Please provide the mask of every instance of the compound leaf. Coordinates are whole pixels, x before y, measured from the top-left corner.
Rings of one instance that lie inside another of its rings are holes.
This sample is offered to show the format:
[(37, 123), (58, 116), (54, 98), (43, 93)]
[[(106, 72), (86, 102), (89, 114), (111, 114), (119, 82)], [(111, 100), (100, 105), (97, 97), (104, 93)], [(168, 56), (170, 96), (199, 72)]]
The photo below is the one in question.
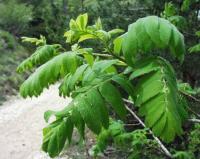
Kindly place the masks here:
[(56, 48), (57, 45), (45, 45), (40, 47), (30, 56), (30, 57), (25, 60), (18, 66), (17, 71), (20, 72), (24, 72), (24, 71), (32, 69), (34, 66), (43, 64), (44, 63), (48, 61), (56, 55), (58, 54), (58, 52)]
[(185, 51), (184, 37), (183, 36), (176, 28), (175, 26), (166, 20), (165, 19), (154, 16), (148, 16), (144, 18), (141, 18), (134, 23), (129, 26), (128, 31), (125, 35), (122, 44), (122, 48), (124, 56), (126, 60), (129, 65), (133, 66), (135, 61), (136, 61), (137, 54), (141, 52), (145, 53), (149, 52), (154, 49), (158, 49), (163, 48), (161, 49), (169, 48), (172, 54), (176, 57), (182, 62), (184, 57)]
[[(186, 114), (185, 107), (180, 101), (180, 95), (178, 91), (175, 75), (170, 64), (161, 58), (155, 59), (151, 58), (146, 61), (145, 65), (141, 65), (141, 68), (138, 68), (140, 71), (147, 68), (151, 68), (152, 65), (156, 67), (156, 69), (145, 74), (140, 77), (135, 91), (136, 96), (136, 100), (135, 102), (138, 107), (139, 105), (139, 111), (142, 116), (145, 116), (145, 122), (147, 126), (151, 128), (156, 135), (161, 137), (164, 141), (169, 142), (173, 141), (176, 135), (180, 135), (182, 132), (182, 121), (186, 118)], [(148, 61), (149, 63), (150, 66), (148, 66)]]
[(26, 98), (28, 96), (32, 97), (33, 96), (37, 96), (41, 94), (44, 88), (48, 88), (49, 85), (55, 83), (59, 78), (63, 77), (67, 74), (76, 70), (77, 64), (77, 58), (75, 53), (71, 52), (68, 52), (58, 55), (46, 63), (41, 66), (21, 85), (20, 90), (20, 94), (24, 97)]
[(99, 90), (101, 94), (105, 99), (108, 103), (110, 103), (115, 111), (119, 116), (120, 117), (123, 119), (125, 119), (126, 114), (126, 110), (120, 93), (119, 92), (111, 83), (104, 83), (99, 89)]

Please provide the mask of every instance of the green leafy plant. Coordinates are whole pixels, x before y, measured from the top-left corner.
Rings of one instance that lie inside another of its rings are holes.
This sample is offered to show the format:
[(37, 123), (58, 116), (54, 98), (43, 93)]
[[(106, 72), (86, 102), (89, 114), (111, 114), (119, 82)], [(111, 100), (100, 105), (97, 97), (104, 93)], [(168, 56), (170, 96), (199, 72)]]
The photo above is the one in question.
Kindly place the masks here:
[(188, 145), (189, 151), (189, 152), (193, 153), (195, 157), (196, 156), (199, 157), (199, 154), (200, 150), (198, 145), (200, 144), (200, 139), (199, 141), (200, 135), (200, 131), (199, 133), (200, 127), (200, 125), (199, 124), (195, 124), (194, 129), (194, 130), (190, 132), (189, 143), (189, 147)]
[[(39, 96), (42, 92), (44, 88), (48, 88), (50, 84), (53, 84), (59, 80), (61, 81), (59, 92), (61, 96), (67, 96), (72, 98), (71, 103), (62, 110), (57, 112), (50, 110), (44, 114), (46, 122), (52, 115), (56, 117), (56, 120), (43, 129), (43, 150), (53, 157), (57, 156), (62, 150), (66, 142), (70, 143), (74, 127), (78, 130), (82, 138), (84, 138), (84, 131), (86, 126), (97, 135), (101, 134), (110, 127), (109, 118), (111, 111), (113, 119), (119, 119), (126, 121), (127, 110), (125, 105), (124, 100), (129, 98), (133, 102), (141, 117), (145, 116), (145, 123), (147, 127), (151, 129), (156, 136), (160, 137), (163, 141), (168, 143), (174, 141), (175, 137), (179, 136), (183, 133), (182, 126), (187, 115), (185, 99), (180, 93), (174, 69), (166, 59), (152, 54), (155, 50), (168, 49), (171, 54), (181, 62), (184, 60), (185, 50), (184, 37), (175, 26), (165, 19), (154, 16), (150, 16), (138, 19), (137, 21), (130, 25), (127, 32), (122, 35), (122, 29), (116, 29), (109, 31), (104, 30), (100, 19), (98, 19), (94, 25), (88, 25), (88, 14), (79, 15), (76, 20), (71, 19), (69, 29), (64, 35), (67, 39), (67, 43), (71, 44), (73, 50), (65, 52), (55, 48), (55, 45), (48, 45), (40, 46), (33, 55), (26, 60), (18, 67), (18, 71), (23, 72), (36, 66), (41, 65), (35, 71), (21, 86), (20, 92), (23, 97)], [(102, 44), (102, 51), (89, 48), (82, 48), (82, 42), (90, 39), (94, 40)]]
[(39, 39), (37, 38), (23, 37), (22, 38), (22, 42), (26, 42), (34, 44), (37, 46), (44, 45), (46, 44), (46, 38), (43, 36), (41, 34)]
[[(193, 46), (189, 48), (189, 52), (192, 53), (199, 53), (200, 51), (200, 44), (198, 43)], [(200, 31), (197, 31), (196, 34), (197, 37), (200, 38)]]
[(33, 18), (32, 13), (32, 6), (28, 5), (24, 4), (26, 3), (21, 3), (16, 0), (10, 0), (6, 1), (2, 1), (0, 5), (0, 18), (1, 16), (0, 23), (0, 28), (11, 33), (14, 35), (21, 35), (28, 26), (28, 24), (32, 19)]
[[(187, 7), (187, 2), (186, 2), (187, 0), (185, 0), (182, 6), (182, 8), (180, 9), (175, 5), (171, 2), (167, 3), (165, 3), (165, 7), (163, 12), (161, 14), (162, 17), (168, 20), (172, 23), (177, 27), (180, 29), (184, 29), (187, 25), (187, 21), (186, 21), (185, 17), (181, 16), (179, 12), (182, 11), (182, 12), (186, 12), (186, 9), (181, 9), (186, 7)], [(191, 0), (188, 0), (189, 1)]]
[(145, 156), (145, 152), (149, 152), (148, 151), (147, 149), (144, 153), (144, 148), (147, 147), (155, 148), (157, 147), (157, 143), (153, 140), (147, 138), (147, 133), (148, 133), (146, 129), (139, 129), (131, 132), (127, 132), (124, 127), (124, 125), (122, 121), (116, 121), (110, 120), (109, 128), (107, 129), (103, 129), (99, 135), (98, 135), (96, 144), (92, 147), (90, 151), (91, 155), (96, 157), (104, 151), (109, 144), (113, 142), (115, 146), (116, 147), (122, 150), (125, 150), (127, 155), (127, 158), (139, 158), (143, 156), (144, 157)]
[(14, 50), (17, 44), (16, 45), (16, 40), (15, 39), (10, 33), (2, 30), (0, 30), (0, 50), (2, 51), (6, 49), (9, 49)]

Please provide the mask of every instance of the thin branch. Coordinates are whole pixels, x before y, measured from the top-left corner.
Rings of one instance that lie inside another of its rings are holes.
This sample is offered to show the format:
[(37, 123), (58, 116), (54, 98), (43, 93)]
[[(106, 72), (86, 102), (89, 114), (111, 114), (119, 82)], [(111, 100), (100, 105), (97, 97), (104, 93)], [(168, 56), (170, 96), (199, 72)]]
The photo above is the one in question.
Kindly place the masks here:
[(200, 103), (200, 99), (198, 99), (195, 97), (182, 91), (180, 91), (183, 95), (187, 96), (195, 101)]
[[(92, 55), (103, 57), (114, 57), (114, 55), (112, 54), (106, 54), (96, 53), (92, 53)], [(122, 57), (121, 59), (118, 55), (116, 58), (126, 66), (128, 65), (124, 62), (124, 58), (122, 61)]]
[(112, 55), (106, 54), (96, 53), (92, 53), (92, 55), (105, 57), (114, 57)]
[(200, 114), (199, 114), (194, 111), (189, 107), (187, 107), (188, 111), (189, 111), (195, 115), (200, 118)]
[(139, 123), (135, 123), (137, 124), (123, 124), (126, 126), (137, 126), (142, 124)]
[(196, 119), (192, 118), (193, 119), (188, 119), (188, 121), (199, 123), (200, 123), (200, 119)]
[[(149, 131), (150, 133), (159, 145), (162, 150), (165, 154), (167, 156), (170, 158), (172, 158), (172, 155), (168, 150), (163, 144), (158, 137), (157, 138), (149, 128)], [(147, 128), (143, 121), (130, 109), (127, 105), (125, 106), (126, 108), (133, 117), (137, 120), (138, 120), (139, 123), (145, 128)], [(134, 103), (131, 101), (124, 99), (123, 100), (128, 103), (133, 105)]]
[(111, 55), (116, 58), (125, 63), (126, 63), (125, 59), (123, 59), (123, 58), (119, 56), (114, 53), (110, 52), (110, 56)]
[(131, 101), (124, 98), (123, 97), (123, 101), (129, 104), (133, 105), (135, 104)]
[(112, 52), (108, 46), (106, 41), (105, 41), (100, 38), (95, 34), (91, 33), (92, 32), (89, 33), (86, 31), (87, 32), (83, 31), (81, 32), (86, 33), (93, 35), (94, 36), (101, 41), (104, 46), (107, 50), (110, 56), (111, 55), (113, 57), (114, 57), (125, 63), (126, 63), (125, 59), (124, 59), (121, 57)]
[[(200, 103), (200, 99), (198, 99), (195, 97), (182, 91), (180, 91), (182, 94), (190, 98), (199, 103)], [(200, 114), (199, 114), (194, 111), (189, 107), (187, 107), (188, 111), (189, 111), (195, 115), (200, 118)]]

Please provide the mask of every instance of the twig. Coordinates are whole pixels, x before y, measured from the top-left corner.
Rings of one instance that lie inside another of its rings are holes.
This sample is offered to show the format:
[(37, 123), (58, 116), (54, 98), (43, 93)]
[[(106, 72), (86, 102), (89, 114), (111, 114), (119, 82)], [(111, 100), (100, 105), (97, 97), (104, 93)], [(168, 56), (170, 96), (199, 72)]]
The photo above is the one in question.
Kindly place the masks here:
[(135, 123), (137, 124), (123, 124), (126, 126), (137, 126), (142, 124), (139, 123)]
[(182, 94), (189, 97), (195, 101), (200, 103), (200, 99), (198, 99), (195, 97), (182, 91), (181, 92)]
[[(162, 150), (165, 154), (167, 156), (170, 158), (172, 158), (172, 155), (168, 150), (162, 143), (159, 138), (155, 136), (151, 130), (149, 128), (149, 131), (150, 133), (159, 145)], [(131, 114), (132, 114), (135, 119), (137, 119), (140, 124), (145, 128), (147, 128), (143, 121), (130, 109), (127, 105), (125, 106), (126, 108), (130, 113)], [(128, 103), (133, 105), (133, 102), (125, 99), (123, 99), (124, 101)]]
[(121, 57), (111, 52), (110, 51), (110, 55), (111, 55), (116, 58), (125, 63), (126, 63), (125, 59), (124, 59)]
[(200, 118), (200, 114), (197, 113), (191, 109), (192, 108), (187, 107), (188, 111), (189, 111), (195, 115)]
[[(200, 103), (200, 99), (198, 99), (195, 97), (182, 91), (180, 91), (182, 94), (190, 98), (199, 103)], [(200, 114), (197, 113), (191, 109), (192, 108), (187, 107), (188, 111), (189, 111), (195, 115), (200, 118)]]
[(131, 101), (124, 98), (123, 97), (123, 101), (132, 105), (133, 105), (135, 104)]
[(108, 54), (92, 53), (94, 54), (92, 55), (103, 57), (114, 57), (125, 63), (125, 60), (119, 56), (116, 55), (112, 53)]
[(112, 55), (106, 54), (94, 53), (92, 53), (92, 55), (105, 57), (114, 57)]
[[(200, 100), (193, 96), (188, 94), (181, 91), (182, 94), (189, 97), (190, 98), (199, 103), (200, 103)], [(200, 114), (197, 113), (191, 109), (192, 108), (187, 107), (188, 111), (189, 111), (195, 115), (200, 118)]]
[(188, 119), (188, 121), (199, 123), (200, 123), (200, 119), (196, 119), (192, 118), (193, 119)]

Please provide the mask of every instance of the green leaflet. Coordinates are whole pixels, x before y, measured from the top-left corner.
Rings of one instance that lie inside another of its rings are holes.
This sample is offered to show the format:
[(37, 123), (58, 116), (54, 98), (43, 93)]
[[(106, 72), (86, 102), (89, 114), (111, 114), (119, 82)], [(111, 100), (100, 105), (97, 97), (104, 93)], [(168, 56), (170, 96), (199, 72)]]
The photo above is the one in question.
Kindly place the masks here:
[[(149, 16), (148, 19), (148, 20), (144, 18), (142, 18), (143, 22), (143, 26), (145, 29), (146, 33), (150, 38), (149, 40), (153, 42), (155, 45), (155, 46), (159, 48), (159, 46), (160, 48), (162, 44), (160, 38), (159, 31), (159, 27), (160, 23), (162, 23), (162, 21), (160, 21), (158, 17), (153, 16)], [(138, 40), (140, 41), (139, 37)], [(137, 23), (136, 25), (138, 25)], [(144, 33), (145, 35), (145, 32)]]
[(152, 73), (142, 77), (139, 82), (137, 86), (136, 85), (136, 89), (135, 91), (137, 92), (135, 92), (137, 96), (136, 105), (140, 105), (141, 103), (145, 102), (153, 97), (159, 93), (163, 88), (163, 84), (161, 79), (162, 74), (159, 70), (158, 72)]
[[(105, 90), (102, 86), (106, 81), (105, 82), (104, 79), (100, 79), (102, 80), (93, 85), (89, 87), (87, 86), (81, 88), (81, 92), (78, 88), (78, 94), (74, 99), (74, 105), (76, 105), (77, 109), (80, 113), (88, 127), (94, 132), (98, 134), (100, 130), (100, 127), (108, 128), (108, 120), (109, 118), (107, 106), (105, 100), (110, 103), (115, 109), (114, 109), (120, 117), (124, 118), (126, 114), (124, 105), (123, 104), (122, 98), (119, 93), (117, 89), (113, 86), (111, 86), (112, 89), (110, 90), (113, 96), (114, 97), (108, 98), (110, 97), (105, 97), (109, 94), (102, 94), (102, 89)], [(112, 81), (111, 80), (111, 76), (108, 80), (107, 81)], [(107, 82), (105, 86), (109, 85), (110, 86)], [(118, 100), (114, 101), (115, 97)], [(99, 94), (98, 87), (100, 91), (100, 93)]]
[(79, 43), (86, 40), (90, 39), (94, 39), (97, 38), (97, 37), (91, 34), (84, 34), (86, 35), (81, 35), (78, 41)]
[(88, 53), (84, 53), (83, 55), (85, 59), (90, 66), (92, 66), (94, 62), (94, 56), (92, 54)]
[(125, 34), (122, 45), (122, 49), (126, 60), (129, 65), (133, 66), (133, 65), (136, 60), (137, 54), (141, 52), (146, 53), (154, 49), (158, 48), (169, 48), (172, 54), (176, 57), (181, 61), (183, 61), (185, 50), (184, 38), (182, 34), (177, 30), (175, 26), (166, 20), (155, 16), (147, 16), (149, 17), (141, 18), (134, 23), (130, 25), (127, 33)]
[(95, 62), (92, 67), (92, 69), (95, 73), (96, 72), (100, 71), (101, 73), (105, 71), (110, 67), (118, 62), (118, 60), (100, 60), (102, 61)]
[(54, 157), (58, 155), (62, 150), (65, 144), (65, 143), (67, 139), (69, 143), (70, 141), (72, 136), (73, 128), (73, 123), (72, 123), (70, 118), (65, 118), (62, 120), (58, 120), (52, 123), (52, 124), (47, 127), (43, 129), (43, 134), (44, 136), (43, 141), (42, 148), (44, 151), (49, 153), (50, 157)]
[(183, 36), (177, 29), (173, 24), (172, 27), (172, 34), (170, 42), (170, 47), (169, 47), (172, 54), (176, 57), (177, 57), (182, 63), (184, 59), (185, 49), (184, 38)]
[[(145, 53), (152, 49), (154, 46), (154, 45), (153, 41), (157, 41), (159, 39), (154, 39), (150, 36), (148, 35), (150, 34), (156, 29), (158, 28), (156, 28), (157, 20), (155, 23), (155, 20), (151, 21), (151, 25), (149, 22), (149, 24), (150, 27), (148, 29), (145, 23), (147, 22), (142, 18), (141, 18), (138, 23), (133, 26), (134, 27), (135, 27), (136, 34), (137, 38), (138, 49), (143, 48)], [(144, 44), (145, 43), (143, 42), (148, 41), (148, 44), (147, 42), (145, 46)], [(156, 23), (155, 24), (155, 25), (152, 24)]]
[(20, 94), (25, 98), (28, 96), (32, 97), (33, 96), (37, 96), (41, 94), (44, 88), (48, 88), (49, 85), (54, 83), (60, 78), (71, 72), (75, 72), (77, 65), (77, 58), (75, 53), (71, 52), (68, 52), (58, 55), (38, 68), (21, 86), (20, 89)]
[(52, 115), (55, 115), (57, 119), (48, 126), (47, 127), (43, 129), (43, 139), (42, 150), (46, 152), (52, 157), (58, 156), (64, 147), (66, 140), (67, 140), (69, 144), (71, 141), (74, 126), (77, 128), (82, 138), (83, 137), (84, 139), (84, 130), (85, 124), (80, 114), (74, 106), (71, 102), (68, 106), (61, 111), (55, 112), (51, 111), (47, 111), (46, 114), (50, 115), (45, 117), (48, 117)]
[[(185, 110), (185, 106), (181, 100), (178, 90), (174, 72), (172, 68), (168, 62), (161, 58), (148, 58), (144, 63), (140, 65), (142, 67), (136, 67), (139, 68), (135, 70), (136, 74), (141, 76), (138, 81), (136, 88), (135, 93), (137, 97), (135, 102), (138, 107), (139, 105), (139, 111), (142, 116), (145, 116), (145, 122), (147, 126), (151, 128), (156, 135), (161, 137), (164, 141), (169, 142), (173, 141), (176, 135), (180, 135), (182, 132), (182, 121), (186, 118), (187, 114)], [(152, 66), (154, 67), (157, 69), (152, 69)], [(143, 75), (144, 69), (146, 73)], [(148, 65), (149, 62), (149, 67)]]
[(42, 35), (41, 34), (39, 39), (37, 38), (23, 37), (22, 38), (21, 36), (22, 42), (26, 42), (34, 44), (37, 46), (47, 45), (46, 44), (46, 38)]
[(49, 110), (44, 113), (44, 118), (46, 122), (48, 122), (51, 116), (56, 114), (56, 112), (54, 111)]
[(124, 34), (120, 36), (118, 36), (118, 37), (114, 39), (113, 43), (114, 47), (114, 53), (118, 55), (120, 55), (122, 48), (122, 44), (124, 36)]
[(92, 156), (96, 157), (104, 151), (110, 143), (111, 142), (113, 142), (113, 145), (117, 147), (119, 149), (124, 149), (124, 147), (128, 147), (128, 149), (134, 149), (137, 153), (137, 149), (140, 148), (142, 148), (141, 149), (152, 142), (150, 138), (149, 140), (147, 137), (147, 130), (143, 129), (138, 129), (134, 131), (130, 132), (126, 132), (126, 131), (124, 128), (123, 122), (119, 121), (115, 121), (111, 119), (110, 120), (109, 128), (107, 129), (103, 129), (96, 139), (96, 144), (92, 147), (91, 152)]
[(74, 105), (72, 101), (67, 107), (66, 107), (60, 111), (55, 111), (49, 110), (44, 113), (44, 118), (47, 123), (49, 119), (53, 114), (56, 117), (57, 121), (66, 117), (70, 117), (71, 119), (71, 121), (78, 130), (82, 138), (83, 137), (84, 137), (85, 122), (84, 121), (76, 107)]
[(75, 88), (76, 83), (78, 83), (78, 82), (81, 78), (82, 77), (85, 70), (87, 69), (88, 65), (86, 64), (81, 66), (76, 70), (76, 72), (74, 74), (68, 75), (65, 77), (59, 88), (59, 94), (65, 96), (67, 95), (68, 97), (71, 91), (72, 92)]
[(72, 121), (77, 129), (82, 139), (83, 137), (84, 139), (85, 131), (84, 133), (85, 129), (85, 123), (80, 113), (76, 108), (77, 107), (73, 107), (72, 109), (71, 116)]
[(56, 49), (56, 45), (46, 45), (39, 47), (35, 52), (35, 53), (30, 56), (30, 57), (25, 60), (18, 66), (17, 71), (20, 72), (24, 72), (24, 71), (32, 69), (35, 66), (40, 65), (48, 61), (56, 55), (58, 54), (57, 50)]
[(126, 115), (126, 111), (121, 95), (117, 89), (110, 83), (106, 82), (108, 83), (101, 84), (103, 85), (99, 88), (99, 90), (101, 94), (105, 99), (108, 103), (110, 103), (115, 111), (119, 116), (120, 117), (123, 119), (125, 119)]
[(72, 103), (71, 103), (67, 106), (69, 107), (66, 107), (63, 109), (59, 111), (55, 111), (49, 110), (44, 113), (44, 118), (47, 123), (48, 123), (48, 122), (50, 118), (50, 117), (54, 115), (56, 118), (56, 119), (60, 119), (64, 117), (66, 117), (71, 113), (69, 112), (73, 110), (72, 109), (71, 106), (72, 108)]
[(120, 29), (115, 29), (111, 30), (108, 32), (111, 36), (119, 34), (124, 32), (124, 30)]
[(125, 132), (122, 122), (120, 121), (117, 122), (112, 120), (111, 118), (110, 121), (109, 128), (107, 129), (102, 129), (102, 130), (98, 136), (97, 137), (97, 141), (95, 145), (93, 146), (91, 150), (92, 150), (92, 155), (96, 157), (97, 157), (98, 154), (103, 152), (107, 147), (109, 143), (110, 138), (116, 139), (115, 138), (115, 137), (123, 133), (125, 133)]
[(75, 126), (76, 126), (80, 133), (83, 138), (84, 132), (84, 122), (94, 133), (98, 134), (101, 130), (102, 126), (107, 129), (109, 122), (109, 116), (107, 107), (105, 102), (103, 98), (96, 88), (94, 87), (93, 87), (88, 90), (76, 96), (70, 104), (66, 108), (61, 111), (56, 112), (52, 111), (47, 111), (44, 117), (47, 122), (51, 115), (55, 115), (57, 119), (61, 119), (63, 118), (70, 117), (71, 120)]
[[(103, 105), (104, 101), (105, 100), (112, 105), (112, 106), (119, 116), (124, 119), (126, 114), (126, 112), (122, 98), (119, 92), (110, 82), (113, 81), (120, 85), (127, 93), (133, 97), (134, 96), (133, 87), (131, 83), (122, 75), (116, 75), (112, 73), (107, 73), (106, 70), (118, 61), (112, 60), (103, 60), (105, 61), (95, 62), (92, 68), (85, 66), (81, 66), (74, 74), (70, 76), (66, 76), (65, 83), (62, 84), (62, 91), (66, 89), (68, 93), (72, 91), (72, 97), (75, 97), (82, 93), (87, 95), (87, 97), (81, 97), (87, 99), (86, 103), (91, 103), (89, 104), (98, 106), (98, 109)], [(102, 116), (108, 116), (106, 109), (106, 108), (102, 107), (101, 109), (95, 111), (103, 114), (99, 114), (101, 122), (103, 123), (104, 127), (107, 127), (106, 121), (103, 121)], [(71, 80), (74, 79), (79, 79), (81, 78), (82, 80), (82, 86), (78, 85), (76, 85), (76, 80)], [(96, 89), (96, 88), (100, 90), (101, 96)], [(102, 95), (105, 99), (102, 99), (101, 95)], [(70, 89), (71, 85), (73, 89)]]
[(178, 88), (181, 93), (188, 95), (196, 95), (197, 93), (197, 91), (196, 91), (191, 87), (189, 83), (184, 83), (178, 82)]
[(70, 74), (68, 74), (64, 77), (63, 81), (59, 87), (59, 95), (64, 97), (67, 96), (69, 97), (70, 95), (70, 91), (69, 84), (72, 80), (71, 81), (72, 76), (71, 78)]
[(200, 51), (200, 44), (197, 44), (189, 48), (189, 52), (192, 53), (199, 53)]
[(79, 111), (83, 119), (87, 125), (89, 129), (91, 129), (94, 133), (99, 134), (101, 130), (101, 126), (102, 127), (100, 119), (98, 115), (95, 114), (97, 113), (94, 109), (90, 102), (91, 101), (86, 100), (87, 94), (81, 94), (79, 95), (75, 98), (73, 102), (74, 104), (74, 106), (76, 106), (78, 111)]
[(121, 75), (117, 75), (113, 76), (112, 80), (121, 86), (128, 94), (129, 95), (132, 97), (133, 100), (135, 96), (134, 94), (134, 90), (133, 86), (130, 82), (125, 76)]
[(93, 81), (98, 75), (98, 71), (95, 72), (91, 69), (93, 68), (88, 67), (85, 71), (83, 75), (83, 77), (81, 82), (82, 86), (91, 85), (91, 81)]
[(109, 124), (109, 118), (108, 109), (105, 102), (103, 98), (97, 89), (94, 89), (90, 90), (87, 94), (86, 100), (91, 104), (92, 110), (93, 108), (96, 114), (94, 115), (98, 116), (98, 117), (102, 124), (104, 128), (108, 128)]
[[(84, 138), (85, 125), (96, 134), (99, 134), (103, 128), (107, 129), (109, 126), (109, 116), (108, 103), (110, 103), (116, 112), (121, 118), (125, 118), (126, 114), (126, 110), (124, 106), (122, 98), (119, 92), (115, 86), (110, 83), (112, 81), (120, 85), (128, 92), (133, 93), (133, 89), (131, 83), (129, 83), (123, 75), (110, 74), (106, 72), (104, 67), (99, 67), (99, 65), (94, 65), (94, 69), (102, 73), (89, 83), (89, 85), (85, 85), (75, 90), (77, 93), (73, 100), (67, 107), (62, 110), (57, 112), (53, 111), (47, 111), (44, 116), (46, 121), (54, 114), (57, 120), (51, 124), (46, 128), (44, 130), (43, 150), (51, 154), (55, 154), (59, 151), (54, 152), (54, 149), (47, 149), (48, 145), (48, 141), (49, 141), (51, 137), (52, 143), (55, 141), (55, 133), (57, 133), (57, 129), (52, 129), (52, 127), (62, 127), (61, 121), (65, 119), (70, 119), (71, 124), (77, 128), (82, 138)], [(75, 79), (79, 79), (80, 77), (85, 75), (84, 71), (88, 65), (83, 65), (82, 69), (76, 71), (69, 79), (72, 79), (76, 73)], [(109, 67), (111, 65), (106, 62), (102, 62), (103, 66)], [(112, 136), (114, 132), (118, 133), (118, 128), (115, 132), (113, 127), (113, 131)], [(67, 136), (69, 141), (71, 140), (71, 136)], [(89, 67), (89, 71), (94, 71)], [(51, 129), (51, 133), (47, 133), (50, 131)], [(104, 70), (104, 72), (101, 71)]]
[(118, 37), (113, 41), (114, 47), (114, 53), (118, 55), (120, 55), (122, 43), (122, 39), (123, 41), (122, 37)]
[(76, 20), (77, 25), (78, 25), (80, 30), (85, 30), (88, 22), (88, 14), (83, 14), (79, 16), (78, 16)]
[[(98, 79), (98, 77), (103, 76), (104, 76), (107, 71), (109, 71), (109, 70), (112, 66), (118, 62), (118, 60), (101, 60), (103, 61), (98, 61), (93, 64), (92, 68), (89, 68), (85, 71), (84, 76), (82, 80), (82, 85), (90, 85), (92, 81), (96, 83)], [(112, 72), (112, 69), (110, 74), (115, 73), (115, 68)]]
[(133, 72), (130, 76), (129, 79), (131, 80), (133, 79), (141, 76), (154, 71), (157, 71), (159, 68), (158, 64), (154, 61), (156, 60), (153, 56), (152, 58), (148, 58), (140, 60), (137, 62), (136, 63), (134, 66)]
[(170, 22), (164, 19), (163, 18), (161, 23), (159, 23), (159, 28), (160, 40), (163, 45), (164, 48), (166, 44), (167, 47), (167, 45), (171, 45), (170, 44), (172, 29), (168, 26), (171, 25)]
[(99, 135), (98, 135), (97, 139), (97, 143), (92, 147), (91, 151), (91, 155), (94, 156), (98, 156), (99, 153), (101, 153), (106, 149), (109, 142), (110, 136), (111, 138), (110, 131), (106, 129), (104, 131), (103, 129)]
[[(86, 64), (79, 67), (74, 74), (70, 74), (66, 75), (64, 79), (59, 88), (59, 91), (60, 95), (67, 96), (65, 95), (70, 96), (70, 92), (71, 93), (77, 89), (80, 85), (85, 86), (89, 86), (88, 88), (94, 84), (98, 83), (98, 79), (100, 83), (100, 81), (102, 81), (103, 76), (106, 74), (109, 69), (115, 64), (119, 61), (117, 60), (103, 60), (101, 61), (94, 62), (94, 64), (90, 67)], [(111, 70), (112, 71), (107, 73), (109, 73), (113, 74), (113, 71)], [(83, 92), (85, 91), (86, 87), (84, 87), (83, 90)], [(100, 75), (102, 77), (99, 79)], [(81, 81), (81, 84), (78, 83)], [(82, 90), (79, 90), (80, 93)], [(106, 76), (104, 79), (107, 78)]]
[(78, 42), (79, 43), (89, 39), (97, 39), (101, 41), (102, 42), (107, 42), (112, 39), (111, 38), (111, 37), (124, 32), (123, 30), (119, 29), (114, 29), (108, 32), (103, 30), (100, 18), (98, 19), (94, 25), (90, 26), (88, 24), (88, 15), (86, 14), (82, 14), (77, 17), (76, 20), (71, 19), (70, 22), (69, 26), (70, 30), (66, 32), (65, 32), (64, 36), (67, 38), (66, 42), (70, 43), (74, 42)]

